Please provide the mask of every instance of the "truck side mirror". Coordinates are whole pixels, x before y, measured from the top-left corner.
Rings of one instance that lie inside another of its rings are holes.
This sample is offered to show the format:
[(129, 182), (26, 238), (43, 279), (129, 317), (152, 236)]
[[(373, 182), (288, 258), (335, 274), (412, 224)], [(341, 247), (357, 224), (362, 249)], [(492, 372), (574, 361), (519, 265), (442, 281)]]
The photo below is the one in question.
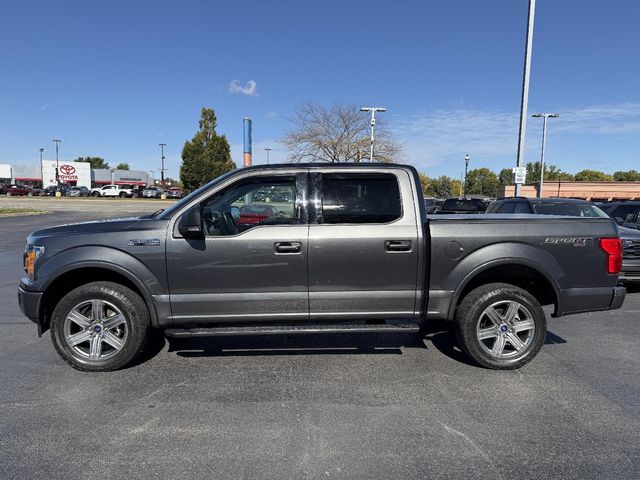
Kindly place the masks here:
[(203, 237), (203, 230), (201, 212), (201, 206), (198, 204), (193, 206), (189, 209), (181, 216), (178, 227), (178, 230), (184, 238), (198, 239)]

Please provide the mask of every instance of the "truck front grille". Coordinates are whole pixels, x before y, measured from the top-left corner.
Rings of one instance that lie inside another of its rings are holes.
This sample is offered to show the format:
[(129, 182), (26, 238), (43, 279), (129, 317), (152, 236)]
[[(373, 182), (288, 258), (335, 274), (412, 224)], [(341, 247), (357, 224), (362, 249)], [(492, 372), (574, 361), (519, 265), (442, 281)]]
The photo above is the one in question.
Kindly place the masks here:
[(623, 240), (623, 257), (625, 260), (636, 259), (640, 259), (640, 240)]

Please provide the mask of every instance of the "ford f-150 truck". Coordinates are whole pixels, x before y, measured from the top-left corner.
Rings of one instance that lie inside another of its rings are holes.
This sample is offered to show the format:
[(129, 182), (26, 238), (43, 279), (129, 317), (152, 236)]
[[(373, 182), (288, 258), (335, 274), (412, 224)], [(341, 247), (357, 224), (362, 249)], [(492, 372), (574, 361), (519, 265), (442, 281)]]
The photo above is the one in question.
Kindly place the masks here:
[[(423, 320), (444, 319), (453, 321), (460, 347), (481, 366), (498, 369), (516, 369), (531, 360), (541, 348), (546, 335), (546, 317), (541, 305), (553, 305), (553, 316), (621, 307), (626, 289), (616, 286), (623, 253), (617, 227), (613, 219), (514, 215), (459, 215), (426, 217), (418, 174), (413, 167), (387, 164), (309, 165), (261, 165), (231, 172), (216, 179), (166, 209), (147, 216), (66, 225), (32, 232), (23, 253), (26, 275), (19, 284), (19, 303), (24, 314), (38, 325), (39, 335), (49, 329), (56, 349), (64, 360), (81, 371), (103, 371), (122, 368), (142, 351), (153, 327), (172, 337), (312, 333), (387, 332), (418, 332)], [(241, 222), (241, 212), (269, 205), (274, 213), (256, 222)]]

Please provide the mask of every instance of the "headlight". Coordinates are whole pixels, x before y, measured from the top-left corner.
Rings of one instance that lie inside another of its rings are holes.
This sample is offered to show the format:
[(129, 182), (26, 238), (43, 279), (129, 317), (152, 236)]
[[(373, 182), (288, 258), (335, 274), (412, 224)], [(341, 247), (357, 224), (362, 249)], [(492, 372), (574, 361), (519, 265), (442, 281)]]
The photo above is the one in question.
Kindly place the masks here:
[(45, 248), (41, 246), (37, 246), (26, 244), (23, 256), (24, 268), (30, 280), (34, 280), (35, 262), (40, 256), (44, 254)]

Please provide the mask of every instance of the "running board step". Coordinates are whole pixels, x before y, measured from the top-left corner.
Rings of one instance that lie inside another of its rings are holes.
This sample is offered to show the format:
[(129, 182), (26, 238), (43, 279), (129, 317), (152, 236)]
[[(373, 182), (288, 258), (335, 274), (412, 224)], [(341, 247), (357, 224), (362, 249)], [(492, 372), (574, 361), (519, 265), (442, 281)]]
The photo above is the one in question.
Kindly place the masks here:
[(165, 335), (174, 338), (222, 336), (261, 335), (300, 334), (353, 333), (415, 333), (420, 331), (420, 327), (417, 323), (394, 324), (321, 324), (287, 325), (231, 326), (219, 327), (191, 328), (173, 328), (165, 330)]

